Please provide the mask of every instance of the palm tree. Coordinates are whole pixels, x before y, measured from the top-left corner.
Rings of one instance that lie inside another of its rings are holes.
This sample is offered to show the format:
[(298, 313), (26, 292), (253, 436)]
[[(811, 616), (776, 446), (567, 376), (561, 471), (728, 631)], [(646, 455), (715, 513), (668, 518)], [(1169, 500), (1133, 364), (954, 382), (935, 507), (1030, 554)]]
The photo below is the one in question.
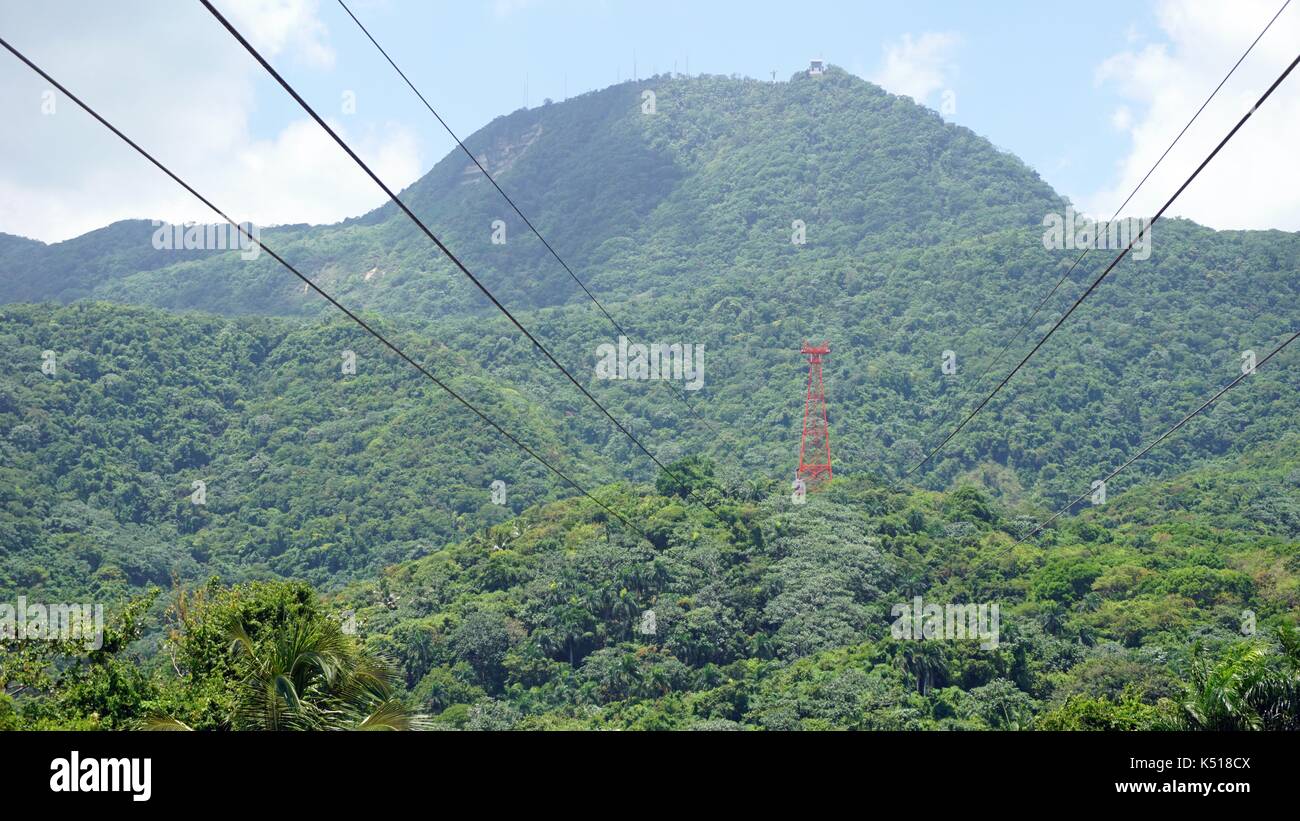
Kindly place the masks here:
[(608, 676), (609, 690), (607, 694), (611, 699), (618, 700), (626, 698), (634, 692), (634, 686), (640, 682), (640, 669), (636, 657), (630, 653), (621, 653), (610, 672)]
[(567, 654), (570, 666), (576, 668), (577, 653), (595, 638), (595, 620), (591, 615), (575, 598), (556, 609), (546, 630), (538, 635), (545, 651), (553, 656)]
[(934, 643), (910, 642), (900, 646), (895, 661), (901, 671), (915, 679), (918, 693), (923, 696), (927, 695), (936, 684), (945, 684), (947, 675), (946, 655), (941, 647)]
[(380, 659), (364, 651), (332, 621), (300, 619), (280, 627), (263, 642), (254, 642), (242, 624), (233, 629), (232, 647), (242, 655), (246, 672), (236, 695), (231, 723), (235, 729), (265, 730), (378, 729), (402, 730), (422, 728), (426, 717), (410, 712), (397, 696), (396, 672)]
[(671, 692), (671, 684), (667, 672), (661, 664), (655, 664), (651, 669), (648, 675), (641, 680), (636, 694), (643, 698), (657, 698)]
[(1294, 731), (1300, 730), (1300, 632), (1288, 625), (1284, 625), (1278, 629), (1278, 638), (1283, 650), (1283, 662), (1279, 686), (1268, 717), (1271, 722), (1271, 728)]
[(1268, 686), (1268, 649), (1261, 642), (1247, 642), (1231, 647), (1217, 663), (1208, 662), (1199, 643), (1194, 647), (1187, 691), (1180, 706), (1183, 720), (1189, 728), (1203, 730), (1255, 730), (1263, 728), (1263, 719), (1252, 703), (1252, 698)]
[(777, 652), (777, 647), (771, 636), (759, 629), (750, 639), (751, 655), (760, 659), (771, 659), (775, 657)]
[(618, 632), (620, 636), (631, 634), (634, 629), (642, 611), (635, 597), (631, 592), (624, 588), (618, 593), (611, 606), (611, 616), (618, 624), (619, 628)]
[(1066, 613), (1065, 608), (1057, 601), (1047, 601), (1041, 607), (1038, 616), (1038, 621), (1044, 631), (1050, 635), (1056, 635), (1062, 629)]

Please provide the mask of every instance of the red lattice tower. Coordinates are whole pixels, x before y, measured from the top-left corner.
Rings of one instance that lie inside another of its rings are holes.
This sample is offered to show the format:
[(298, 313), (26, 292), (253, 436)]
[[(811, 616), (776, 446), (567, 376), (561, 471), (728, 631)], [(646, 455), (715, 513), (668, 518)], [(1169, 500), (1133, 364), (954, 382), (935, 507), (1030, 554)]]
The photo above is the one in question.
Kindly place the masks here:
[(799, 465), (796, 477), (803, 479), (807, 489), (812, 490), (832, 477), (828, 422), (822, 374), (822, 357), (829, 354), (829, 346), (825, 341), (819, 346), (812, 346), (805, 342), (801, 352), (808, 357), (809, 367)]

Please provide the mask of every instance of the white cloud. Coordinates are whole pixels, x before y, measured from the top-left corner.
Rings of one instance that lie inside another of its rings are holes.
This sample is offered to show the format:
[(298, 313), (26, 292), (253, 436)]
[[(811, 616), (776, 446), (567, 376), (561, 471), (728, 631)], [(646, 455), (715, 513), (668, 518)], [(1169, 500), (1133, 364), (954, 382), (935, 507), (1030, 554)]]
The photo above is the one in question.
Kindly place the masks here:
[[(1082, 206), (1095, 216), (1108, 217), (1140, 180), (1281, 5), (1277, 0), (1239, 0), (1231, 4), (1196, 0), (1163, 0), (1158, 9), (1159, 32), (1149, 32), (1148, 44), (1115, 54), (1100, 65), (1095, 76), (1101, 92), (1119, 100), (1131, 112), (1125, 125), (1131, 139), (1130, 151), (1116, 164), (1112, 183), (1080, 199)], [(1300, 74), (1293, 73), (1171, 207), (1169, 214), (1184, 216), (1218, 229), (1271, 228), (1300, 231), (1300, 163), (1295, 162), (1296, 133), (1300, 133)], [(1296, 55), (1293, 48), (1300, 39), (1300, 8), (1288, 8), (1148, 181), (1126, 211), (1130, 215), (1150, 215), (1161, 206)]]
[[(340, 213), (340, 203), (366, 203), (370, 208), (387, 198), (314, 121), (304, 119), (290, 124), (272, 140), (252, 142), (237, 153), (234, 166), (225, 170), (232, 175), (231, 195), (252, 204), (241, 216), (263, 225), (289, 221), (318, 223), (330, 222), (362, 212), (364, 206)], [(350, 135), (340, 123), (331, 120), (328, 124), (360, 154), (383, 181), (411, 181), (420, 173), (416, 135), (406, 128), (390, 125), (384, 131), (359, 136)]]
[(910, 34), (904, 34), (900, 41), (885, 47), (884, 63), (871, 80), (892, 93), (909, 96), (923, 104), (933, 94), (951, 83), (957, 72), (954, 53), (962, 40), (958, 34), (950, 32), (926, 32), (915, 38)]
[[(262, 70), (199, 4), (146, 3), (88, 4), (64, 2), (0, 6), (0, 28), (10, 42), (235, 218), (264, 224), (337, 221), (378, 206), (386, 197), (342, 151), (263, 75)], [(45, 82), (6, 52), (0, 55), (0, 154), (8, 159), (0, 168), (0, 231), (56, 242), (125, 218), (213, 221), (211, 212), (68, 100), (57, 98), (54, 116), (40, 112)], [(327, 71), (333, 57), (326, 28), (315, 16), (316, 3), (303, 1), (225, 0), (218, 6), (269, 58), (278, 57), (293, 71)], [(412, 131), (394, 124), (363, 126), (348, 118), (346, 130), (334, 125), (386, 182), (398, 189), (415, 180), (420, 170), (418, 143)], [(258, 84), (274, 97), (258, 100)]]
[(225, 0), (222, 10), (236, 27), (261, 51), (268, 51), (273, 54), (290, 49), (310, 64), (323, 68), (333, 67), (334, 52), (327, 42), (328, 33), (325, 26), (318, 18), (317, 0)]

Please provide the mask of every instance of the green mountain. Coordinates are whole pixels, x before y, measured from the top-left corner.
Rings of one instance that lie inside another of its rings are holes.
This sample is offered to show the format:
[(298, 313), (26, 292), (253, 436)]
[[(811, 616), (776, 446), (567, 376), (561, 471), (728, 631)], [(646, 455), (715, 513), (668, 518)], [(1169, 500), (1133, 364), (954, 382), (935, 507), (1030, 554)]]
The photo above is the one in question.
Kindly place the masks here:
[[(723, 78), (652, 78), (498, 118), (466, 141), (635, 339), (704, 345), (706, 376), (695, 403), (727, 436), (719, 439), (660, 387), (591, 379), (590, 389), (663, 449), (711, 453), (739, 469), (787, 476), (793, 468), (804, 371), (797, 349), (805, 337), (831, 341), (827, 374), (837, 466), (844, 472), (892, 475), (916, 462), (942, 434), (941, 421), (959, 401), (969, 408), (1109, 261), (1106, 252), (1092, 252), (982, 385), (979, 376), (1077, 254), (1043, 248), (1043, 217), (1066, 206), (1030, 169), (966, 129), (943, 123), (934, 113), (837, 70), (776, 84)], [(1239, 372), (1242, 351), (1265, 352), (1295, 327), (1300, 238), (1283, 232), (1216, 232), (1175, 219), (1156, 226), (1150, 260), (1127, 260), (986, 412), (917, 479), (938, 489), (973, 471), (997, 477), (1002, 491), (1062, 501)], [(588, 443), (618, 459), (618, 436), (392, 205), (335, 226), (268, 228), (264, 240), (350, 306), (379, 312), (397, 327), (425, 333), (524, 393), (545, 395), (552, 414), (578, 414)], [(0, 300), (25, 301), (86, 297), (239, 315), (317, 316), (332, 310), (266, 256), (248, 263), (235, 253), (159, 252), (146, 243), (153, 227), (136, 221), (55, 246), (0, 245)], [(575, 373), (593, 375), (598, 345), (614, 341), (615, 331), (459, 152), (452, 152), (402, 196)], [(1233, 423), (1160, 454), (1138, 469), (1153, 477), (1192, 467), (1200, 457), (1268, 443), (1297, 408), (1281, 363), (1260, 372), (1252, 389), (1231, 397)], [(649, 460), (632, 453), (619, 475), (649, 479)], [(939, 370), (945, 350), (956, 354), (958, 374), (945, 379)], [(506, 245), (490, 242), (495, 219), (506, 222)], [(794, 219), (806, 224), (806, 245), (791, 242)], [(655, 114), (642, 114), (644, 91), (655, 91)]]
[[(946, 125), (933, 113), (838, 70), (816, 79), (800, 74), (780, 85), (722, 78), (673, 79), (664, 75), (497, 118), (465, 141), (563, 255), (601, 294), (615, 300), (733, 281), (735, 268), (831, 264), (841, 252), (875, 253), (899, 247), (930, 246), (1010, 228), (1038, 225), (1043, 215), (1064, 205), (1032, 170), (965, 129)], [(4, 258), (3, 301), (90, 297), (232, 313), (305, 313), (321, 308), (318, 298), (298, 299), (300, 290), (269, 258), (231, 270), (228, 256), (195, 260), (157, 252), (145, 241), (154, 228), (133, 220), (54, 246), (23, 247)], [(265, 240), (306, 272), (361, 307), (426, 317), (491, 309), (396, 207), (391, 204), (331, 227), (288, 226), (266, 231)], [(585, 298), (462, 153), (455, 150), (401, 195), (414, 211), (510, 304), (526, 307), (582, 302)], [(810, 225), (809, 245), (796, 249), (788, 241), (795, 218)], [(506, 221), (507, 243), (491, 244), (491, 222)], [(656, 113), (642, 114), (642, 93), (655, 92)], [(23, 268), (46, 268), (40, 283), (22, 277)], [(203, 283), (213, 278), (238, 296), (224, 296)], [(77, 269), (97, 256), (99, 271)]]
[[(44, 346), (59, 339), (53, 375), (30, 369), (8, 373), (0, 383), (3, 461), (0, 589), (58, 598), (92, 593), (109, 596), (205, 571), (231, 578), (294, 577), (325, 585), (424, 553), (528, 506), (566, 493), (543, 467), (483, 431), (480, 421), (426, 381), (379, 355), (378, 344), (350, 323), (296, 323), (262, 318), (230, 319), (82, 302), (69, 307), (7, 306), (0, 310), (0, 341), (21, 361), (41, 363)], [(589, 447), (517, 390), (484, 376), (463, 359), (449, 379), (453, 387), (539, 451), (555, 458), (585, 484), (594, 480), (582, 463)], [(459, 356), (422, 338), (398, 332), (396, 341), (422, 353), (436, 371)], [(493, 505), (489, 488), (496, 479), (508, 483), (505, 505)], [(344, 353), (356, 355), (356, 374), (343, 374)], [(195, 481), (204, 483), (201, 505), (194, 502)]]
[[(596, 378), (597, 350), (617, 333), (461, 153), (452, 152), (402, 197), (614, 414), (717, 509), (715, 516), (663, 475), (530, 346), (393, 205), (335, 225), (264, 229), (263, 241), (649, 535), (636, 539), (347, 321), (264, 254), (155, 248), (150, 221), (128, 221), (52, 246), (0, 234), (0, 341), (14, 366), (0, 374), (0, 598), (116, 602), (121, 650), (99, 656), (95, 675), (133, 678), (117, 713), (77, 708), (99, 697), (93, 678), (24, 684), (49, 695), (14, 707), (37, 726), (124, 726), (160, 712), (197, 727), (223, 726), (229, 683), (249, 671), (213, 636), (247, 620), (257, 647), (300, 617), (325, 630), (344, 609), (359, 612), (358, 645), (394, 661), (408, 703), (450, 727), (1185, 727), (1197, 670), (1234, 662), (1246, 609), (1259, 623), (1252, 651), (1271, 676), (1286, 663), (1289, 640), (1269, 632), (1295, 621), (1300, 457), (1289, 423), (1300, 413), (1292, 350), (1265, 366), (1201, 418), (1111, 483), (1107, 505), (1065, 519), (1031, 544), (1014, 540), (1240, 373), (1245, 351), (1262, 357), (1297, 326), (1300, 234), (1214, 231), (1180, 219), (1156, 225), (1149, 260), (1127, 259), (964, 433), (904, 486), (887, 491), (1076, 298), (1114, 254), (1093, 251), (984, 381), (979, 376), (1078, 254), (1043, 247), (1044, 218), (1069, 206), (1028, 167), (969, 131), (841, 71), (777, 83), (717, 77), (648, 79), (497, 118), (466, 142), (635, 340), (703, 346), (703, 388), (688, 394), (704, 425), (661, 385)], [(798, 350), (805, 339), (830, 341), (826, 377), (837, 482), (802, 508), (789, 504), (807, 370)], [(1002, 602), (1005, 638), (999, 649), (900, 642), (890, 634), (891, 607), (921, 595), (937, 603)], [(17, 654), (6, 685), (40, 667)], [(170, 600), (138, 598), (144, 590), (174, 586)], [(505, 244), (492, 243), (494, 220), (505, 222)]]

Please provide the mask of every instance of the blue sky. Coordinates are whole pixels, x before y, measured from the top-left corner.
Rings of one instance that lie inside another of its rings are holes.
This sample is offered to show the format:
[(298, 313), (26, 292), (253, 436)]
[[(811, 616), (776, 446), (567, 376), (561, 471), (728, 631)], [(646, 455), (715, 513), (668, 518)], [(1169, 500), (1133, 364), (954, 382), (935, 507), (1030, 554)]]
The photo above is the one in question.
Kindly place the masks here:
[[(958, 112), (951, 118), (1024, 158), (1063, 192), (1098, 188), (1098, 171), (1109, 172), (1124, 149), (1124, 136), (1109, 125), (1112, 107), (1093, 85), (1093, 69), (1111, 55), (1131, 47), (1135, 31), (1157, 33), (1151, 6), (1130, 2), (1092, 2), (1063, 22), (1060, 6), (1038, 2), (791, 3), (756, 0), (742, 4), (717, 2), (591, 3), (572, 0), (467, 3), (354, 2), (351, 8), (454, 126), (468, 132), (502, 113), (530, 104), (607, 86), (636, 72), (641, 76), (674, 69), (692, 72), (786, 79), (816, 55), (870, 80), (884, 69), (887, 51), (911, 35), (914, 42), (926, 31), (954, 34), (944, 88), (954, 91)], [(385, 65), (333, 1), (320, 5), (338, 52), (337, 77), (320, 76), (313, 85), (317, 99), (328, 99), (340, 81), (353, 77), (373, 115), (421, 125), (413, 97), (396, 83)], [(423, 131), (430, 144), (445, 148), (433, 125)], [(936, 94), (926, 102), (937, 108), (941, 98)], [(307, 81), (313, 72), (303, 71), (296, 76)]]
[[(1094, 214), (1108, 215), (1277, 9), (1282, 0), (1095, 2), (1071, 8), (1032, 2), (639, 2), (585, 0), (351, 0), (350, 6), (462, 136), (519, 107), (571, 96), (627, 79), (670, 70), (786, 79), (816, 56), (931, 107), (1021, 157), (1063, 193)], [(327, 222), (364, 212), (383, 198), (197, 3), (133, 0), (112, 6), (80, 0), (51, 0), (0, 8), (0, 33), (231, 210), (257, 222)], [(124, 217), (210, 218), (73, 108), (42, 111), (44, 84), (8, 54), (0, 54), (0, 104), (8, 113), (0, 133), (0, 230), (56, 241)], [(451, 142), (334, 0), (216, 0), (217, 4), (394, 186), (408, 185), (449, 150)], [(1300, 184), (1292, 146), (1300, 123), (1299, 77), (1285, 87), (1175, 210), (1213, 227), (1300, 230)], [(1287, 11), (1192, 131), (1135, 204), (1136, 213), (1150, 213), (1290, 60), (1300, 36), (1299, 4)], [(343, 111), (343, 92), (355, 93), (356, 113)]]

